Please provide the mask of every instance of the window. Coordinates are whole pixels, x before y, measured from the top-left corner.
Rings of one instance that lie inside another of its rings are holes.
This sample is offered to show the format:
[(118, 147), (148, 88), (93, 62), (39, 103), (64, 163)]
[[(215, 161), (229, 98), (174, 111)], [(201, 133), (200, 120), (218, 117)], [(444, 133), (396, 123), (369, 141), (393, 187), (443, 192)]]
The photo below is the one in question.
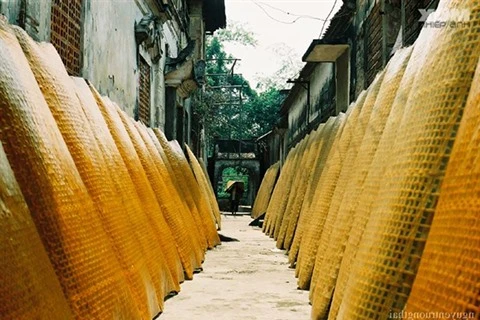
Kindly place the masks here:
[(382, 16), (380, 10), (381, 5), (379, 1), (373, 8), (367, 20), (366, 25), (367, 25), (366, 40), (365, 55), (366, 53), (366, 65), (365, 70), (366, 74), (365, 79), (366, 80), (365, 85), (367, 88), (374, 80), (376, 75), (383, 68), (382, 61), (382, 43), (383, 39), (382, 20)]
[(70, 75), (79, 76), (81, 72), (81, 32), (82, 10), (82, 4), (83, 0), (54, 0), (52, 4), (51, 19), (51, 38), (50, 40), (58, 52)]
[(139, 120), (148, 126), (150, 126), (150, 87), (151, 79), (150, 72), (150, 67), (146, 61), (140, 56), (139, 67), (139, 88), (138, 111), (137, 120)]

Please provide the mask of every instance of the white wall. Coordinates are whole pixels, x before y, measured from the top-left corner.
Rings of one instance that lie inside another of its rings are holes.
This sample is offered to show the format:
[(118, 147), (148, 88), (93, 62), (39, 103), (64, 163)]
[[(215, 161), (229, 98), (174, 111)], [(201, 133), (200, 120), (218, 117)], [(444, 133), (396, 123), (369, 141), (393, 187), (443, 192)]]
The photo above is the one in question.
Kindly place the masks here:
[[(84, 13), (83, 46), (84, 55), (82, 76), (91, 81), (101, 94), (107, 95), (131, 116), (134, 116), (137, 102), (138, 90), (138, 78), (137, 45), (135, 39), (134, 27), (146, 14), (150, 13), (148, 6), (142, 1), (127, 1), (117, 0), (109, 1), (85, 0)], [(162, 57), (158, 63), (152, 63), (150, 55), (143, 46), (139, 47), (138, 52), (151, 67), (151, 120), (150, 125), (164, 129), (165, 119), (165, 92), (164, 69), (166, 55), (165, 44), (169, 45), (170, 56), (175, 57), (179, 51), (178, 45), (182, 45), (186, 39), (179, 31), (177, 26), (174, 22), (168, 21), (162, 25), (163, 34), (162, 45)]]
[[(174, 59), (187, 44), (187, 36), (180, 28), (176, 21), (169, 20), (161, 25), (162, 34), (161, 45), (162, 55), (160, 61), (155, 64), (151, 61), (150, 53), (141, 46), (137, 49), (134, 30), (135, 26), (145, 15), (152, 12), (146, 3), (150, 0), (111, 0), (107, 1), (93, 0), (84, 0), (83, 10), (82, 49), (83, 54), (81, 75), (92, 83), (102, 95), (107, 95), (132, 117), (134, 117), (137, 103), (139, 77), (137, 54), (141, 55), (151, 68), (151, 112), (150, 125), (164, 129), (165, 121), (165, 84), (164, 73), (166, 57), (166, 45), (168, 44), (168, 55)], [(36, 41), (50, 41), (51, 10), (52, 0), (27, 0), (25, 29)], [(21, 0), (0, 0), (0, 13), (5, 15), (11, 24), (17, 24), (20, 16)]]
[[(38, 41), (49, 41), (50, 37), (51, 6), (51, 1), (35, 1), (29, 0), (26, 5), (25, 28), (28, 34), (34, 39)], [(6, 16), (10, 24), (18, 25), (21, 12), (21, 0), (0, 0), (0, 13)]]
[(296, 96), (295, 96), (292, 104), (288, 113), (288, 127), (289, 135), (288, 133), (289, 141), (290, 142), (295, 139), (302, 130), (306, 125), (305, 121), (301, 120), (302, 114), (306, 110), (307, 96), (306, 91), (301, 87)]
[(20, 0), (0, 0), (0, 13), (6, 16), (10, 24), (18, 24), (17, 19), (19, 18), (20, 12)]
[(85, 0), (84, 7), (83, 52), (83, 64), (82, 73), (83, 77), (91, 81), (101, 94), (107, 95), (131, 116), (133, 116), (137, 98), (138, 75), (137, 56), (137, 48), (134, 35), (134, 23), (139, 20), (147, 13), (146, 9), (141, 10), (134, 1), (107, 1)]
[(316, 106), (316, 105), (320, 99), (321, 92), (323, 87), (328, 86), (330, 80), (334, 79), (334, 67), (333, 63), (318, 63), (312, 73), (311, 80), (311, 102), (312, 106), (310, 116), (310, 122), (313, 122), (316, 118), (321, 116), (321, 106)]
[[(310, 103), (311, 105), (309, 119), (310, 123), (315, 121), (319, 117), (321, 117), (321, 110), (322, 106), (317, 105), (321, 97), (322, 89), (325, 86), (329, 85), (329, 81), (333, 78), (334, 67), (332, 63), (317, 63), (309, 76), (310, 82)], [(289, 143), (299, 135), (306, 126), (306, 119), (302, 120), (302, 114), (307, 112), (307, 90), (303, 88), (298, 83), (299, 89), (297, 94), (293, 97), (294, 99), (288, 113), (289, 139)]]

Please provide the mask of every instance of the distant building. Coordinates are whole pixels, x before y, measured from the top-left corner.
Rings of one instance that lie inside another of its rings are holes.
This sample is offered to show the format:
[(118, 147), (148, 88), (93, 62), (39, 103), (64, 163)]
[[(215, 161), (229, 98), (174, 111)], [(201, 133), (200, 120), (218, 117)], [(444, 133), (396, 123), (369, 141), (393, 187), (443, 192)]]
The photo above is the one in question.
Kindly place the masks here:
[(261, 167), (267, 167), (277, 161), (283, 161), (290, 149), (321, 123), (326, 122), (328, 118), (346, 110), (351, 102), (355, 101), (359, 94), (371, 84), (378, 72), (384, 68), (397, 48), (414, 44), (423, 26), (421, 10), (436, 9), (439, 0), (343, 0), (343, 4), (332, 20), (322, 38), (314, 40), (302, 58), (306, 64), (297, 79), (290, 79), (294, 84), (281, 108), (279, 124), (269, 133), (258, 141), (267, 154), (263, 158), (265, 162)]
[(103, 95), (107, 95), (131, 116), (149, 126), (162, 128), (169, 139), (177, 139), (181, 143), (190, 141), (191, 95), (203, 81), (204, 73), (204, 52), (205, 34), (226, 26), (226, 21), (224, 0), (127, 0), (123, 1), (111, 0), (46, 0), (38, 1), (16, 0), (0, 0), (0, 12), (6, 16), (10, 23), (22, 26), (35, 40), (51, 42), (59, 53), (70, 75), (79, 76), (89, 80)]

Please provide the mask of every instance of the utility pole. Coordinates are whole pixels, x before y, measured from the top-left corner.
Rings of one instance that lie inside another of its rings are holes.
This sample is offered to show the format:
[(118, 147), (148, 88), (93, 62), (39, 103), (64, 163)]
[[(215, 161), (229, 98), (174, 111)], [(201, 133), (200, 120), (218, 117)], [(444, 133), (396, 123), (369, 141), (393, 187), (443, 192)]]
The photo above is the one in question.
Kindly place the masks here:
[[(239, 126), (243, 124), (243, 103), (242, 94), (244, 86), (244, 83), (242, 83), (242, 87), (239, 94), (240, 105), (239, 116), (239, 122), (240, 122)], [(239, 149), (238, 147), (239, 153), (239, 158), (241, 158), (241, 146), (242, 142), (239, 136)]]
[[(206, 63), (222, 60), (231, 64), (226, 73), (214, 73), (206, 74), (206, 78), (214, 79), (218, 79), (213, 86), (204, 86), (204, 92), (211, 92), (220, 93), (222, 97), (221, 101), (217, 101), (211, 102), (213, 106), (222, 106), (226, 108), (231, 108), (238, 116), (236, 121), (232, 119), (228, 124), (228, 139), (234, 139), (234, 131), (241, 132), (244, 120), (243, 107), (244, 102), (243, 91), (246, 87), (244, 82), (240, 84), (234, 84), (233, 80), (235, 76), (241, 76), (241, 74), (236, 74), (235, 69), (237, 62), (242, 60), (237, 58), (227, 58), (223, 59), (207, 59)], [(239, 141), (238, 152), (240, 157), (242, 147), (241, 144), (241, 136), (236, 137)], [(202, 104), (203, 104), (204, 95), (202, 95)]]

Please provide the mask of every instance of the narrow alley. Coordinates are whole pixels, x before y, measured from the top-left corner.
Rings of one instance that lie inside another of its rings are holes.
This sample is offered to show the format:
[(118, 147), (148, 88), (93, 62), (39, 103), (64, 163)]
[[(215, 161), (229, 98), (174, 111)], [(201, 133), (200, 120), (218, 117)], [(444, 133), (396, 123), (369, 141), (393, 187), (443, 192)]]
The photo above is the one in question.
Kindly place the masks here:
[(221, 234), (240, 240), (236, 242), (223, 242), (221, 246), (207, 252), (206, 259), (203, 265), (203, 272), (196, 274), (193, 281), (188, 281), (182, 284), (180, 295), (166, 301), (166, 309), (159, 319), (172, 320), (203, 320), (218, 319), (241, 320), (278, 320), (309, 319), (311, 306), (308, 302), (308, 292), (297, 289), (294, 269), (288, 268), (288, 257), (283, 250), (277, 249), (274, 241), (261, 232), (261, 228), (248, 226), (252, 220), (249, 215), (239, 215), (233, 216), (229, 213), (222, 215), (223, 226)]
[(0, 320), (390, 320), (395, 319), (480, 320), (480, 0), (0, 0)]

